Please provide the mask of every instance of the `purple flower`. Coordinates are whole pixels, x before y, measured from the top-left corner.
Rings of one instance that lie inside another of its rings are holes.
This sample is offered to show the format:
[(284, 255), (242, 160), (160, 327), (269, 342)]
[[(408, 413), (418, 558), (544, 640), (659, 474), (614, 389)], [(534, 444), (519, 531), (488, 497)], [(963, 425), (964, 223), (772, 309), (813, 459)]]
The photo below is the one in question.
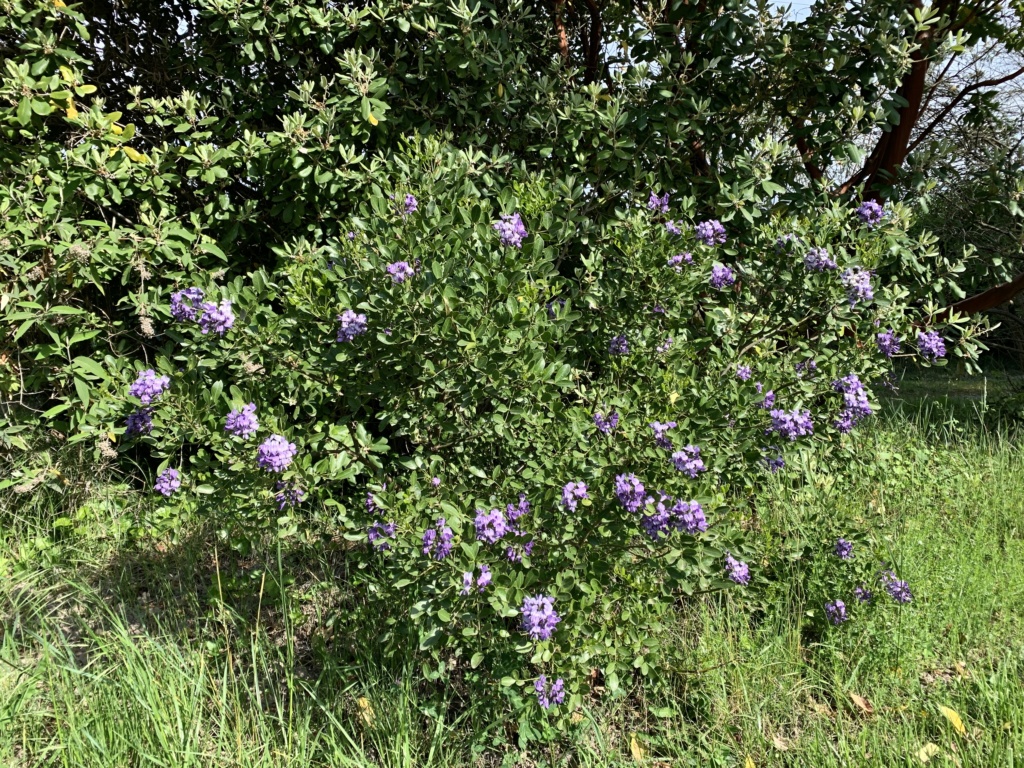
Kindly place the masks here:
[(734, 558), (727, 551), (726, 556), (726, 562), (725, 566), (727, 573), (727, 577), (738, 584), (747, 585), (750, 579), (749, 568), (745, 562), (739, 561)]
[(773, 390), (768, 390), (765, 394), (763, 399), (759, 405), (759, 407), (766, 410), (770, 410), (775, 405), (776, 396)]
[(492, 574), (489, 567), (485, 564), (479, 565), (480, 574), (477, 580), (478, 592), (483, 592), (486, 587), (490, 585), (492, 578)]
[(579, 500), (585, 499), (589, 498), (586, 483), (573, 481), (566, 484), (562, 490), (562, 505), (574, 513), (577, 509)]
[(644, 506), (653, 502), (653, 498), (648, 496), (645, 487), (634, 473), (617, 475), (615, 483), (615, 495), (624, 508), (633, 513), (639, 512)]
[(127, 416), (125, 434), (129, 436), (134, 435), (149, 434), (152, 430), (152, 409), (148, 408), (141, 408), (132, 413)]
[(195, 321), (198, 309), (205, 293), (198, 287), (191, 287), (186, 289), (178, 291), (172, 293), (171, 297), (170, 308), (172, 318), (178, 321)]
[(463, 572), (463, 586), (460, 594), (464, 596), (470, 593), (474, 583), (474, 576), (473, 572)]
[(881, 222), (885, 215), (883, 207), (877, 202), (873, 200), (868, 200), (856, 209), (856, 213), (860, 220), (868, 226), (868, 228), (872, 228), (876, 225)]
[(259, 427), (259, 423), (256, 413), (256, 407), (254, 403), (250, 403), (239, 409), (234, 409), (228, 414), (225, 424), (225, 430), (231, 434), (246, 439), (256, 433)]
[(795, 369), (798, 378), (802, 378), (805, 373), (813, 373), (817, 371), (817, 366), (816, 361), (812, 360), (803, 361), (796, 364)]
[(809, 249), (804, 258), (804, 265), (810, 271), (820, 272), (837, 269), (837, 264), (835, 260), (830, 257), (826, 248), (822, 247), (817, 247)]
[(684, 264), (688, 265), (692, 263), (692, 254), (688, 252), (683, 252), (670, 257), (667, 261), (666, 266), (673, 268), (680, 273)]
[(297, 453), (296, 445), (290, 442), (283, 436), (275, 434), (269, 437), (258, 447), (257, 456), (257, 463), (260, 468), (269, 471), (279, 473), (284, 471), (292, 462)]
[(854, 588), (854, 594), (857, 600), (861, 603), (870, 603), (873, 598), (873, 593), (864, 586), (862, 585)]
[(835, 554), (841, 559), (848, 560), (852, 558), (853, 554), (853, 543), (841, 537), (836, 540), (834, 547)]
[(501, 221), (493, 223), (493, 229), (499, 232), (501, 244), (507, 246), (512, 246), (521, 249), (523, 240), (528, 236), (528, 232), (521, 218), (520, 214), (517, 212), (512, 214), (501, 214)]
[(813, 423), (810, 412), (805, 409), (794, 408), (790, 413), (780, 409), (775, 409), (770, 412), (772, 423), (769, 431), (774, 432), (794, 442), (799, 437), (813, 434)]
[(627, 338), (625, 335), (619, 335), (612, 338), (609, 344), (609, 353), (613, 355), (628, 355), (630, 350)]
[(668, 506), (672, 502), (671, 498), (661, 492), (659, 501), (655, 504), (654, 512), (648, 515), (641, 515), (640, 525), (652, 540), (658, 541), (661, 536), (667, 534), (669, 526), (672, 520), (672, 513)]
[(418, 210), (418, 202), (416, 197), (411, 194), (406, 194), (404, 200), (404, 215), (406, 216), (410, 215)]
[(347, 234), (347, 239), (353, 242), (356, 238), (356, 232), (354, 231), (349, 231)]
[(518, 503), (514, 505), (509, 503), (506, 507), (506, 514), (509, 520), (513, 522), (530, 512), (530, 504), (527, 499), (525, 494), (520, 493)]
[(760, 381), (754, 383), (754, 385), (757, 392), (759, 395), (763, 390), (763, 385)]
[(346, 309), (337, 318), (339, 325), (337, 333), (337, 343), (343, 343), (350, 342), (357, 336), (366, 333), (367, 329), (367, 319), (365, 314), (357, 313), (350, 309)]
[(895, 602), (902, 604), (906, 604), (911, 602), (913, 598), (912, 594), (906, 581), (898, 579), (893, 571), (887, 570), (882, 573), (880, 578), (883, 586)]
[(504, 512), (496, 507), (488, 512), (484, 510), (478, 510), (475, 518), (476, 538), (488, 544), (494, 544), (510, 531)]
[(159, 397), (169, 388), (170, 380), (168, 376), (157, 376), (154, 370), (148, 369), (139, 373), (137, 379), (129, 388), (129, 395), (138, 398), (142, 403), (147, 405)]
[(601, 412), (596, 412), (592, 418), (599, 431), (605, 434), (609, 434), (617, 427), (619, 420), (619, 415), (614, 410), (609, 413), (607, 419)]
[(901, 338), (897, 336), (895, 330), (889, 329), (889, 330), (878, 333), (876, 337), (877, 346), (881, 353), (887, 358), (891, 358), (895, 355), (900, 353), (901, 349)]
[(453, 547), (454, 534), (452, 530), (446, 523), (446, 519), (442, 517), (437, 520), (435, 527), (427, 529), (423, 535), (422, 540), (423, 547), (422, 551), (424, 555), (432, 555), (435, 560), (441, 561), (450, 554)]
[(706, 531), (708, 526), (704, 511), (699, 503), (695, 501), (687, 502), (679, 499), (672, 508), (673, 519), (676, 528), (682, 530), (691, 535), (695, 535), (700, 532)]
[(747, 381), (751, 378), (752, 374), (752, 370), (750, 366), (746, 365), (738, 365), (735, 374), (737, 378), (743, 381)]
[(384, 522), (379, 520), (371, 523), (367, 530), (367, 538), (377, 551), (387, 551), (392, 548), (388, 539), (393, 538), (396, 532), (396, 524), (393, 522)]
[(664, 226), (666, 230), (669, 234), (678, 236), (682, 234), (682, 231), (676, 222), (671, 221), (667, 221)]
[(695, 478), (700, 473), (706, 471), (706, 467), (700, 457), (700, 450), (699, 446), (688, 445), (681, 450), (672, 454), (672, 460), (676, 469), (691, 478)]
[(436, 488), (440, 486), (442, 480), (438, 477), (436, 476), (431, 478), (431, 485)]
[(678, 424), (674, 421), (663, 423), (655, 421), (648, 425), (654, 433), (654, 437), (656, 445), (661, 448), (670, 451), (673, 447), (671, 440), (666, 435), (669, 430), (674, 429)]
[(564, 700), (564, 683), (562, 678), (557, 678), (552, 684), (548, 684), (546, 676), (542, 674), (537, 679), (534, 686), (539, 704), (544, 710), (548, 710), (553, 706), (561, 705)]
[(376, 500), (372, 492), (368, 491), (366, 495), (365, 502), (366, 509), (369, 514), (376, 514), (380, 511), (377, 506)]
[(825, 604), (825, 610), (828, 620), (834, 625), (839, 625), (847, 620), (846, 608), (845, 603), (841, 600), (836, 600)]
[[(784, 457), (780, 454), (769, 454), (764, 456), (764, 461), (768, 470), (773, 474), (775, 474), (785, 466), (785, 462)], [(777, 451), (777, 448), (773, 450)]]
[(671, 347), (673, 343), (673, 337), (667, 337), (663, 342), (656, 347), (656, 351), (661, 354), (666, 353)]
[(223, 337), (229, 329), (233, 327), (235, 319), (231, 306), (231, 302), (227, 300), (222, 300), (219, 305), (209, 302), (203, 302), (200, 307), (202, 312), (198, 320), (201, 332), (205, 335), (212, 331)]
[(946, 350), (945, 343), (941, 336), (933, 330), (926, 332), (919, 332), (917, 338), (918, 347), (922, 355), (925, 359), (933, 362), (946, 355)]
[(668, 213), (669, 209), (669, 193), (666, 192), (663, 196), (659, 197), (654, 191), (651, 191), (647, 205), (648, 209), (657, 212), (664, 213)]
[(278, 505), (278, 510), (283, 512), (286, 507), (294, 507), (299, 504), (305, 499), (306, 493), (304, 489), (296, 486), (291, 486), (279, 481), (276, 484), (274, 489), (278, 491), (275, 496), (275, 500)]
[(782, 251), (787, 250), (796, 244), (800, 243), (800, 241), (793, 233), (787, 233), (777, 238), (775, 245), (776, 252), (781, 253)]
[(719, 264), (713, 265), (710, 281), (710, 285), (715, 288), (720, 290), (735, 283), (735, 275), (733, 270), (726, 266)]
[(708, 220), (710, 221), (701, 222), (696, 225), (696, 236), (699, 241), (708, 246), (724, 244), (726, 241), (726, 233), (722, 224), (717, 220)]
[(522, 617), (522, 627), (533, 640), (548, 640), (552, 635), (556, 625), (560, 622), (560, 618), (553, 608), (554, 601), (552, 597), (539, 595), (525, 598), (521, 609)]
[(534, 546), (534, 542), (531, 540), (522, 546), (520, 551), (517, 547), (511, 546), (507, 547), (506, 552), (506, 556), (509, 561), (516, 563), (521, 562), (523, 556), (531, 557)]
[(846, 290), (851, 308), (861, 301), (867, 302), (873, 300), (873, 289), (871, 283), (871, 271), (855, 267), (844, 271), (842, 275), (841, 280)]
[(158, 477), (154, 485), (154, 490), (166, 497), (170, 497), (175, 492), (179, 489), (181, 485), (180, 474), (177, 469), (169, 468), (163, 471)]
[(852, 374), (833, 382), (833, 390), (843, 393), (844, 406), (835, 422), (836, 428), (843, 433), (849, 433), (859, 421), (871, 415), (873, 411), (868, 399), (868, 393), (856, 374)]
[(386, 271), (391, 277), (394, 284), (401, 284), (415, 275), (415, 270), (407, 261), (398, 261), (388, 265)]

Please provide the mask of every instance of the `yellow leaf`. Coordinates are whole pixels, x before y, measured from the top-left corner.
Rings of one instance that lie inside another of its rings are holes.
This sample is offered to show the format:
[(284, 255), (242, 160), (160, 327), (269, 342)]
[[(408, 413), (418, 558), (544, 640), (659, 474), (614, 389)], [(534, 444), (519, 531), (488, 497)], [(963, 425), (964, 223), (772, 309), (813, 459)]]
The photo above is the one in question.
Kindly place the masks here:
[(120, 148), (118, 147), (111, 147), (109, 151), (109, 157), (114, 157), (112, 156), (116, 155)]
[(373, 113), (371, 112), (368, 117), (369, 122), (374, 126), (378, 125), (379, 121)]
[(115, 433), (111, 432), (108, 432), (107, 435), (108, 439), (112, 442), (116, 442), (116, 437)]
[(120, 135), (124, 132), (122, 127), (115, 124), (111, 126), (111, 131), (117, 135)]
[(504, 96), (504, 89), (503, 84), (499, 82), (498, 86), (497, 87), (497, 91), (499, 98)]
[(65, 82), (72, 83), (74, 82), (74, 77), (73, 73), (71, 69), (63, 65), (59, 67), (60, 73)]
[(958, 733), (962, 736), (966, 736), (966, 729), (959, 714), (950, 708), (941, 705), (939, 708), (940, 713), (950, 722)]
[(920, 762), (924, 764), (928, 763), (931, 759), (940, 753), (940, 749), (935, 743), (928, 742), (918, 751), (917, 756)]
[(375, 715), (372, 707), (368, 699), (364, 697), (359, 697), (357, 700), (357, 705), (359, 709), (359, 717), (367, 727), (372, 727)]
[(745, 760), (744, 764), (744, 768), (756, 768), (755, 764), (752, 758), (748, 755)]
[(674, 404), (679, 398), (679, 394), (678, 393), (674, 391), (670, 393), (669, 398), (670, 404)]
[(64, 0), (54, 0), (54, 6), (60, 8), (66, 7), (66, 4), (62, 1)]
[(129, 158), (131, 160), (137, 163), (144, 163), (148, 161), (148, 157), (129, 146), (124, 146), (122, 149)]
[(644, 755), (644, 751), (638, 741), (635, 733), (630, 736), (630, 752), (635, 762), (642, 762)]
[(66, 110), (66, 116), (70, 119), (76, 119), (79, 113), (72, 100)]

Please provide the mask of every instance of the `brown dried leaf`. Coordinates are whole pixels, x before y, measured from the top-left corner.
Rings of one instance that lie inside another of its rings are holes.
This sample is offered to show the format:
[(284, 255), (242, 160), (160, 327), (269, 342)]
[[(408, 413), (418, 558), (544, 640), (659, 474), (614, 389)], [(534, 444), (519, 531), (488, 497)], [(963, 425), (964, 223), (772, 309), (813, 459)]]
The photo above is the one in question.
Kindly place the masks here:
[(851, 692), (849, 695), (852, 701), (865, 716), (870, 716), (874, 712), (873, 707), (867, 699), (857, 694)]

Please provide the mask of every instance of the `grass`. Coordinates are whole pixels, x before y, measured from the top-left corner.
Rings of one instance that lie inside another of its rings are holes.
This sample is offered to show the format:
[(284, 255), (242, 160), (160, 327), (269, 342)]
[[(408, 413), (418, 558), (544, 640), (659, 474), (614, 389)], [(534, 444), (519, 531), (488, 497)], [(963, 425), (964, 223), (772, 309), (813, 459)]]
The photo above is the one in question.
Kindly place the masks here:
[(901, 766), (938, 765), (1014, 767), (1024, 761), (1024, 444), (994, 427), (976, 399), (951, 405), (914, 391), (916, 380), (868, 435), (862, 453), (878, 461), (855, 464), (855, 481), (841, 484), (828, 477), (800, 490), (773, 486), (757, 500), (764, 532), (798, 531), (823, 512), (883, 511), (893, 559), (914, 590), (914, 604), (870, 614), (814, 641), (802, 628), (806, 610), (797, 587), (777, 589), (757, 618), (731, 598), (694, 603), (678, 614), (678, 658), (656, 689), (635, 688), (619, 700), (596, 699), (542, 746), (516, 744), (514, 723), (461, 701), (455, 692), (423, 687), (413, 666), (384, 666), (343, 621), (343, 563), (321, 550), (302, 556), (272, 551), (264, 562), (250, 562), (210, 548), (211, 533), (136, 541), (129, 534), (146, 501), (94, 477), (74, 476), (75, 461), (59, 462), (34, 490), (0, 497), (0, 618), (0, 764), (7, 766), (483, 766)]

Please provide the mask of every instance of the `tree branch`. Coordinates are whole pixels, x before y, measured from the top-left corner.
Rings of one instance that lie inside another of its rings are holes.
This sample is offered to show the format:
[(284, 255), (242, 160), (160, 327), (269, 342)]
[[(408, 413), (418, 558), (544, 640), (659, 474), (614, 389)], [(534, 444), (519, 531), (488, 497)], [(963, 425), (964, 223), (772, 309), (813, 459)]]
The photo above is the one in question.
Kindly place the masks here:
[(563, 62), (567, 64), (569, 60), (569, 53), (568, 38), (562, 12), (565, 0), (554, 0), (554, 21), (559, 40), (559, 52)]
[(586, 62), (584, 78), (584, 82), (588, 84), (593, 83), (597, 78), (599, 73), (600, 55), (602, 48), (601, 41), (603, 29), (599, 9), (595, 0), (585, 0), (590, 14), (590, 37), (589, 44), (586, 48)]

